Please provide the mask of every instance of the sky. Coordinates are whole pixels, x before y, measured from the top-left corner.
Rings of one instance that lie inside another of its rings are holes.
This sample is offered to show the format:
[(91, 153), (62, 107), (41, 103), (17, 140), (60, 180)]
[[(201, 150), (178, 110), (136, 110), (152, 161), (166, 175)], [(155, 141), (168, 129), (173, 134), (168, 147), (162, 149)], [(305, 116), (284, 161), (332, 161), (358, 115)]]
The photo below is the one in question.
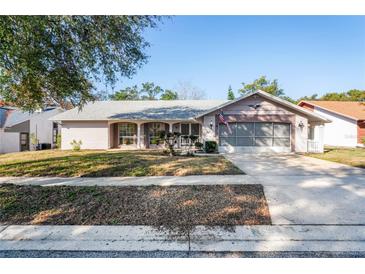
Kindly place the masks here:
[(263, 75), (272, 80), (277, 79), (285, 94), (295, 99), (307, 95), (346, 91), (350, 89), (365, 89), (365, 16), (203, 16), (176, 16), (166, 19), (155, 29), (146, 31), (144, 36), (151, 45), (146, 52), (150, 57), (147, 63), (130, 79), (120, 79), (114, 90), (148, 81), (151, 81), (165, 89), (176, 89), (180, 82), (186, 82), (203, 90), (207, 99), (226, 99), (229, 84), (235, 92), (242, 86), (242, 82), (249, 83)]

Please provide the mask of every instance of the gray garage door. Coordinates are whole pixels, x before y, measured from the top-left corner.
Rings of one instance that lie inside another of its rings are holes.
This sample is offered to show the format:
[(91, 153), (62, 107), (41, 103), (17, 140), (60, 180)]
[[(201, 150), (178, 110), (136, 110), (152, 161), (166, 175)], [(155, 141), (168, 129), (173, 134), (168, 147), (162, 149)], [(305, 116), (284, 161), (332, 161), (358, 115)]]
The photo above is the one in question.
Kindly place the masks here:
[(229, 123), (231, 131), (230, 133), (226, 125), (222, 124), (219, 125), (219, 140), (220, 146), (235, 146), (250, 147), (254, 146), (263, 147), (290, 147), (290, 124), (286, 123), (257, 122), (256, 122), (239, 122), (235, 123)]

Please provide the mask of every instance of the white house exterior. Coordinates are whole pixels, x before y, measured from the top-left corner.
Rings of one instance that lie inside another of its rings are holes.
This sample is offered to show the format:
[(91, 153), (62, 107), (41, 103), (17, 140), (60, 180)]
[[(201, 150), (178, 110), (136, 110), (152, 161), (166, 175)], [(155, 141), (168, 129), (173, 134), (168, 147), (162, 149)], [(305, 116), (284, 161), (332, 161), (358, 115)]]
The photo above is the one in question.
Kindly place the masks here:
[(334, 146), (352, 147), (363, 146), (362, 142), (362, 138), (365, 138), (365, 104), (360, 102), (323, 101), (302, 101), (298, 105), (320, 115), (332, 121), (324, 126), (324, 136), (323, 140), (325, 145)]
[[(184, 136), (195, 135), (200, 142), (215, 141), (219, 144), (219, 150), (223, 152), (307, 152), (308, 148), (317, 152), (323, 152), (322, 130), (324, 123), (331, 122), (326, 118), (262, 91), (259, 91), (245, 95), (233, 101), (217, 100), (129, 101), (99, 101), (85, 105), (82, 110), (73, 109), (52, 117), (51, 120), (60, 122), (62, 126), (62, 149), (72, 149), (71, 143), (73, 140), (82, 141), (81, 149), (144, 149), (161, 147), (158, 136), (160, 131), (171, 132), (178, 132), (182, 135), (176, 146), (181, 148), (187, 142)], [(308, 130), (309, 126), (316, 128), (316, 139), (310, 140), (316, 145), (308, 146)], [(229, 129), (219, 118), (219, 114), (223, 115), (224, 121), (228, 123)]]
[(60, 128), (59, 124), (48, 119), (64, 111), (60, 108), (50, 108), (37, 112), (32, 113), (24, 112), (16, 108), (10, 107), (0, 107), (0, 153), (6, 153), (33, 150), (36, 148), (30, 143), (30, 137), (33, 133), (39, 144), (50, 144), (53, 148), (55, 145), (55, 138), (58, 132), (60, 132)]

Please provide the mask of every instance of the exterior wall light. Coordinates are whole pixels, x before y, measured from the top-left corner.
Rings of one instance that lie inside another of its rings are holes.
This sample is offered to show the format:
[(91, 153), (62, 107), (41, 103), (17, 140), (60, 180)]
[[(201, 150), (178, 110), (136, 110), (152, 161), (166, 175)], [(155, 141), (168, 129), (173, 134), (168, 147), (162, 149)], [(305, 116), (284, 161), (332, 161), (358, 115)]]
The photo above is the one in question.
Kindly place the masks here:
[(301, 129), (302, 128), (304, 127), (304, 124), (301, 120), (298, 125)]
[(209, 125), (211, 130), (212, 128), (213, 130), (213, 120), (211, 120)]

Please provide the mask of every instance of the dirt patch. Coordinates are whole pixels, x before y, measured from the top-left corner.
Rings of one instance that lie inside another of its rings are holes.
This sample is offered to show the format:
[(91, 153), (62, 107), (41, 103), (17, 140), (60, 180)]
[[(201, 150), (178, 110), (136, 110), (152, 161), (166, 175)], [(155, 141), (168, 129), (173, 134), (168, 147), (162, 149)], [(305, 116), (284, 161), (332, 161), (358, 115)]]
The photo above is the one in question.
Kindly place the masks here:
[(136, 187), (96, 186), (92, 187), (62, 186), (43, 187), (39, 186), (18, 186), (10, 184), (0, 185), (0, 224), (89, 225), (149, 225), (185, 234), (197, 225), (232, 227), (236, 225), (267, 225), (271, 224), (270, 216), (262, 185), (232, 185), (192, 186), (152, 186)]

